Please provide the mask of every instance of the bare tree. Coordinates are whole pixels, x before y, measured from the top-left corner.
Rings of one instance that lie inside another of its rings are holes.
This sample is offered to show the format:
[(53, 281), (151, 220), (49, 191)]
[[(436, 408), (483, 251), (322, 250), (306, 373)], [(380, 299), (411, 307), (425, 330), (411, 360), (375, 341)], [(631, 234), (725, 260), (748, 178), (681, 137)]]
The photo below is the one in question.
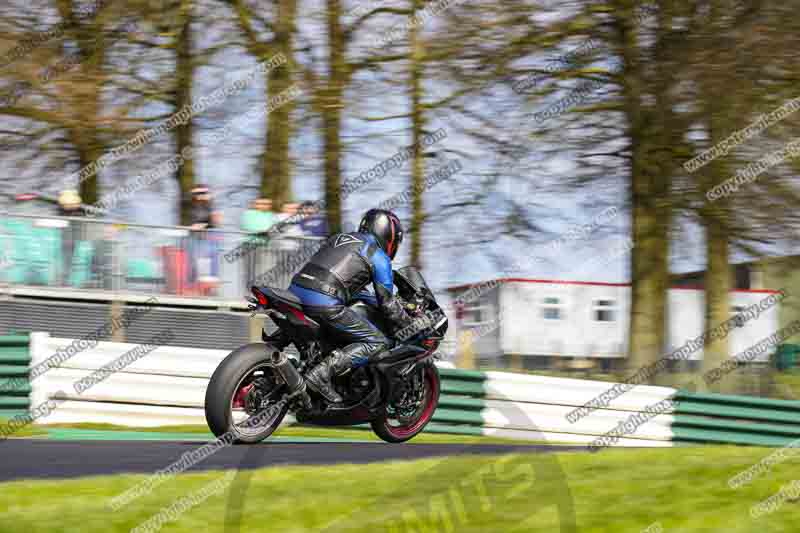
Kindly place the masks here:
[[(12, 80), (25, 82), (26, 91), (18, 98), (0, 103), (0, 114), (19, 119), (16, 123), (25, 126), (5, 132), (15, 137), (23, 137), (40, 142), (45, 139), (63, 151), (53, 151), (56, 157), (50, 164), (60, 166), (72, 163), (83, 169), (103, 154), (106, 144), (103, 134), (108, 120), (113, 120), (102, 104), (103, 93), (108, 78), (107, 61), (108, 49), (118, 37), (119, 16), (110, 2), (98, 2), (90, 12), (80, 11), (82, 3), (71, 0), (58, 0), (37, 5), (31, 16), (21, 15), (19, 6), (5, 8), (12, 11), (9, 20), (23, 23), (16, 28), (29, 28), (27, 32), (13, 34), (15, 55)], [(93, 175), (79, 181), (80, 194), (85, 203), (94, 203), (98, 197), (97, 175)], [(31, 149), (28, 164), (38, 155)]]
[[(294, 80), (295, 61), (293, 48), (296, 31), (297, 0), (278, 0), (267, 13), (273, 17), (263, 14), (263, 4), (259, 2), (246, 2), (242, 0), (226, 0), (234, 8), (250, 54), (259, 61), (265, 61), (277, 54), (282, 54), (288, 61), (281, 66), (270, 70), (267, 76), (266, 91), (266, 102), (273, 95), (281, 94), (291, 86)], [(261, 195), (272, 199), (275, 207), (279, 209), (286, 202), (292, 198), (290, 141), (293, 129), (291, 118), (295, 108), (294, 101), (289, 101), (270, 112), (267, 118), (267, 131), (260, 164), (261, 169)]]
[[(181, 0), (180, 9), (179, 29), (175, 38), (176, 72), (175, 111), (191, 106), (196, 66), (196, 59), (193, 48), (194, 35), (193, 31), (194, 7), (192, 0)], [(191, 191), (195, 182), (195, 167), (194, 158), (182, 158), (182, 163), (177, 173), (177, 177), (180, 192), (179, 209), (179, 219), (181, 225), (191, 225), (192, 202)], [(181, 155), (187, 148), (191, 150), (194, 145), (193, 135), (194, 131), (193, 119), (191, 116), (187, 121), (176, 126), (176, 152)]]

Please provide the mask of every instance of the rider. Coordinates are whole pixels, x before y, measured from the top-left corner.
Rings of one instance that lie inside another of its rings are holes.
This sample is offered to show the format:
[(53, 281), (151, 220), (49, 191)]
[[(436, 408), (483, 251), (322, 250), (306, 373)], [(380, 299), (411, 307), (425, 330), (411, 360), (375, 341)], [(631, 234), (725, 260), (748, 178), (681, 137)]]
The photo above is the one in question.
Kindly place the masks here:
[(349, 343), (346, 347), (334, 351), (306, 375), (306, 382), (310, 387), (332, 403), (342, 403), (342, 399), (332, 386), (331, 378), (375, 361), (376, 357), (389, 346), (389, 341), (380, 329), (347, 306), (351, 302), (372, 281), (379, 308), (394, 328), (402, 327), (410, 320), (403, 306), (393, 294), (392, 262), (403, 239), (403, 230), (398, 217), (390, 211), (372, 208), (363, 216), (357, 232), (334, 234), (293, 278), (289, 290), (302, 300), (304, 311), (322, 325), (339, 333), (339, 337)]

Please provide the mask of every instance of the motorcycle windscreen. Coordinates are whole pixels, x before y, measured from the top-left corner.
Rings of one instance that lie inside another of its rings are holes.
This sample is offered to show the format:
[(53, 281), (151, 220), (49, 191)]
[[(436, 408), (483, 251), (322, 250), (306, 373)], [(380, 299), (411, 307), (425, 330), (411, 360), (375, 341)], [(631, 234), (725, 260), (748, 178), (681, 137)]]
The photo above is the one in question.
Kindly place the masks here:
[(420, 272), (414, 266), (407, 266), (394, 271), (394, 280), (402, 297), (404, 292), (408, 292), (423, 295), (428, 298), (433, 299), (433, 294)]

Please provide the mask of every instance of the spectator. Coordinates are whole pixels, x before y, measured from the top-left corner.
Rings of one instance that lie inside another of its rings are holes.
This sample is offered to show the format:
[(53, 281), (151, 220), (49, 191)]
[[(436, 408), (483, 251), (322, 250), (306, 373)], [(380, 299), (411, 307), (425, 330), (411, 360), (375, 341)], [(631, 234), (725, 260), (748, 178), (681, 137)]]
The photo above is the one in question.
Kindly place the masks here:
[(299, 210), (300, 204), (292, 202), (288, 202), (283, 205), (283, 208), (281, 212), (278, 216), (279, 220), (283, 221), (289, 219), (295, 215), (297, 215)]
[(95, 285), (107, 290), (118, 289), (114, 284), (113, 259), (115, 247), (118, 239), (119, 227), (113, 224), (102, 225), (102, 238), (95, 241), (94, 251), (91, 264), (91, 271), (95, 280)]
[(219, 284), (219, 252), (221, 235), (206, 230), (220, 228), (222, 224), (222, 214), (214, 210), (212, 197), (208, 186), (199, 184), (192, 189), (191, 228), (192, 232), (189, 240), (190, 272), (190, 283), (197, 283), (198, 293), (207, 294), (215, 291)]
[(300, 223), (300, 227), (304, 235), (316, 237), (328, 237), (328, 228), (326, 219), (320, 212), (319, 206), (314, 202), (308, 201), (300, 204), (300, 211), (303, 217)]
[(192, 198), (191, 221), (191, 226), (193, 230), (211, 229), (217, 227), (220, 220), (220, 214), (213, 210), (212, 198), (209, 189), (206, 185), (198, 185), (191, 190)]
[(300, 224), (300, 217), (298, 216), (300, 212), (300, 204), (296, 203), (285, 203), (281, 215), (278, 215), (279, 220), (284, 223), (280, 233), (284, 241), (288, 245), (284, 249), (295, 249), (297, 246), (296, 237), (302, 236), (303, 234)]
[[(77, 221), (63, 221), (63, 226), (61, 234), (62, 265), (61, 284), (65, 286), (69, 284), (70, 273), (72, 269), (72, 265), (74, 253), (76, 246), (83, 238), (83, 228), (81, 223)], [(59, 215), (65, 217), (80, 217), (85, 214), (82, 208), (82, 199), (76, 190), (65, 190), (58, 196)]]
[[(251, 207), (243, 213), (241, 225), (243, 231), (251, 233), (263, 233), (269, 230), (273, 226), (276, 221), (276, 215), (272, 210), (272, 200), (267, 198), (258, 198), (252, 202)], [(250, 253), (245, 256), (245, 289), (249, 288), (256, 276), (268, 270), (274, 265), (270, 258), (269, 245), (257, 247)]]
[(243, 213), (241, 224), (243, 231), (251, 233), (259, 233), (266, 232), (275, 222), (276, 216), (272, 209), (272, 200), (265, 198), (260, 198), (253, 201), (250, 208)]
[(282, 224), (278, 240), (275, 244), (277, 266), (280, 270), (285, 282), (284, 286), (288, 285), (289, 280), (293, 274), (292, 269), (293, 262), (291, 257), (299, 250), (300, 246), (299, 238), (303, 236), (299, 221), (299, 204), (291, 202), (284, 204), (282, 212), (277, 216)]
[(58, 196), (59, 214), (61, 216), (82, 216), (84, 213), (82, 207), (82, 200), (78, 192), (74, 190), (65, 190)]

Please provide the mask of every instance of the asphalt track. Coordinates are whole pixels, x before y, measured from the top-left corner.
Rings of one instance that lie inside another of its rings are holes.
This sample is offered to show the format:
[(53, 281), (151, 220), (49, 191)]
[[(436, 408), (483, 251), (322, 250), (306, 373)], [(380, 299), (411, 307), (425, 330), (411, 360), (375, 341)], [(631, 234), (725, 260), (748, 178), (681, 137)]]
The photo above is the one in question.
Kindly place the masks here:
[[(125, 473), (153, 473), (178, 460), (182, 454), (199, 448), (203, 444), (195, 441), (113, 441), (103, 440), (57, 441), (33, 439), (10, 439), (0, 443), (0, 481), (24, 479), (54, 479)], [(226, 446), (188, 470), (210, 470), (244, 468), (261, 468), (280, 465), (316, 465), (346, 463), (358, 464), (398, 460), (407, 460), (465, 454), (496, 455), (521, 452), (530, 453), (577, 450), (586, 451), (586, 447), (533, 445), (471, 444), (389, 444), (374, 442), (329, 442), (295, 443), (268, 442), (256, 445)], [(243, 466), (245, 454), (255, 446), (264, 452), (250, 457)]]

